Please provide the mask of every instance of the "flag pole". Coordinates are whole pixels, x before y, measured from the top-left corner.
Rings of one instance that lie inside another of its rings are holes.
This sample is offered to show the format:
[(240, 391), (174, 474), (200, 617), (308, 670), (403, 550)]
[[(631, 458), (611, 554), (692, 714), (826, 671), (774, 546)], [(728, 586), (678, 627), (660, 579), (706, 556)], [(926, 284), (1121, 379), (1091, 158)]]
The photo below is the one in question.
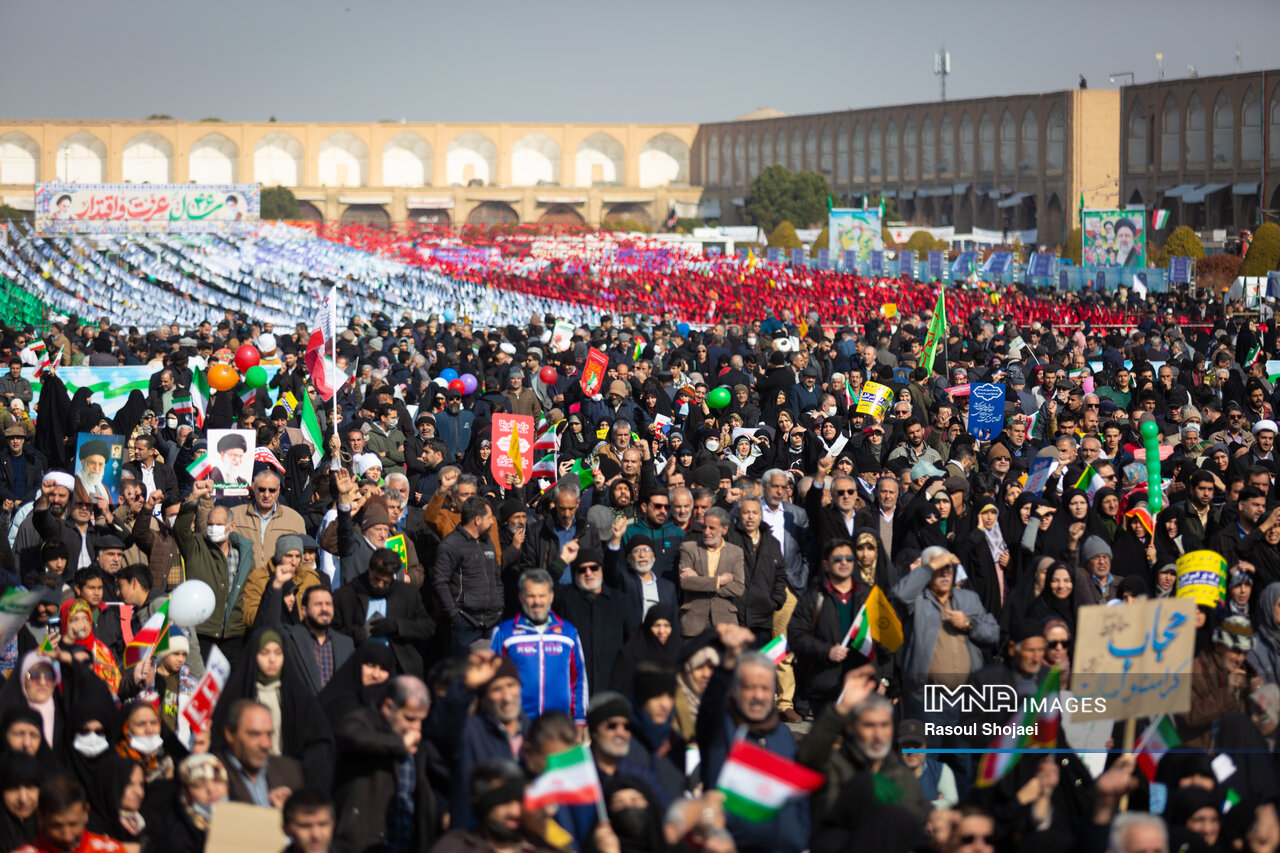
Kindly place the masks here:
[[(338, 335), (336, 328), (336, 306), (337, 292), (336, 287), (333, 291), (334, 299), (330, 301), (329, 309), (330, 328), (332, 335), (332, 356), (336, 374), (337, 343)], [(332, 416), (334, 436), (338, 437), (339, 433), (338, 412), (338, 393), (339, 389), (335, 388), (333, 396), (333, 412)]]

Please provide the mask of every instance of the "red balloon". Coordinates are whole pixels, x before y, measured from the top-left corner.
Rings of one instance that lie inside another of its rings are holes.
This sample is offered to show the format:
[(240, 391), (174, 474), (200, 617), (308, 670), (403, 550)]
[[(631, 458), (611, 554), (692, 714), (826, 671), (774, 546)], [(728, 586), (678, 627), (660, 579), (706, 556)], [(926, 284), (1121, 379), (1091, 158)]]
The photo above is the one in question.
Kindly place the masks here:
[(247, 343), (242, 345), (236, 350), (234, 360), (236, 366), (241, 373), (245, 372), (251, 367), (258, 365), (260, 362), (260, 352), (252, 345)]
[(449, 388), (460, 393), (460, 394), (464, 392), (465, 386), (461, 379), (453, 379), (448, 384)]
[(558, 377), (558, 372), (556, 368), (551, 366), (545, 366), (540, 369), (539, 376), (544, 384), (551, 385), (555, 383)]

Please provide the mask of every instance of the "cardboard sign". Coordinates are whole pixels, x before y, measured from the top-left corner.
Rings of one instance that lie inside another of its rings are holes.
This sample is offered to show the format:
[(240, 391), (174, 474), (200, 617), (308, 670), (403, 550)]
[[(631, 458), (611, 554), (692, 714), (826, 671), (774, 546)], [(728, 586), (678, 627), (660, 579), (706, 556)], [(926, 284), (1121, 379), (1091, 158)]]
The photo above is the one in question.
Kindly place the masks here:
[(1227, 562), (1219, 553), (1209, 550), (1198, 550), (1183, 555), (1176, 561), (1176, 575), (1175, 588), (1177, 597), (1191, 600), (1198, 604), (1215, 607), (1223, 602), (1227, 589)]
[(1006, 390), (1004, 384), (986, 383), (971, 383), (970, 388), (970, 398), (967, 423), (968, 433), (982, 440), (992, 440), (1002, 432), (1004, 423), (1004, 409)]
[(608, 355), (592, 346), (588, 353), (580, 381), (580, 385), (584, 393), (589, 397), (593, 397), (599, 394), (603, 385), (605, 373), (609, 363)]
[(281, 820), (281, 812), (273, 808), (265, 808), (246, 803), (227, 801), (216, 805), (210, 824), (205, 849), (206, 853), (279, 853), (289, 845), (289, 839), (284, 835)]
[(1137, 601), (1119, 606), (1097, 605), (1079, 608), (1077, 634), (1072, 667), (1071, 691), (1083, 702), (1073, 715), (1075, 720), (1122, 719), (1186, 712), (1190, 708), (1192, 667), (1195, 633), (1195, 602), (1188, 598), (1166, 598)]
[(225, 656), (215, 644), (210, 649), (209, 655), (205, 663), (206, 671), (181, 713), (188, 724), (193, 739), (208, 730), (211, 723), (213, 712), (230, 672), (230, 664)]
[(872, 381), (863, 382), (859, 396), (859, 401), (856, 407), (856, 412), (872, 415), (876, 419), (882, 419), (889, 404), (893, 391), (891, 387)]
[(508, 475), (514, 475), (517, 483), (527, 483), (532, 471), (535, 439), (535, 422), (533, 416), (502, 414), (492, 416), (490, 469), (495, 481), (500, 486), (505, 487)]
[(560, 320), (555, 323), (552, 335), (551, 342), (551, 347), (554, 352), (563, 352), (569, 349), (572, 343), (574, 328), (572, 324), (567, 321)]

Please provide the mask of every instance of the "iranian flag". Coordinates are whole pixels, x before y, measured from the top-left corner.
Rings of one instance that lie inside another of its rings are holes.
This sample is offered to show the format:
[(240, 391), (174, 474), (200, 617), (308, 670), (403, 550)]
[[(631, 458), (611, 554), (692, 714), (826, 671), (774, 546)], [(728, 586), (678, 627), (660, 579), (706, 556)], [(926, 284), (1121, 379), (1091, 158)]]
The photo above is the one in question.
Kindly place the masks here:
[(546, 770), (527, 787), (524, 797), (525, 810), (538, 810), (550, 805), (592, 805), (602, 801), (602, 791), (596, 767), (587, 745), (581, 744), (548, 757)]
[(34, 372), (34, 378), (39, 380), (45, 371), (51, 368), (55, 368), (61, 360), (62, 354), (61, 348), (55, 353), (51, 359), (46, 348), (41, 355), (39, 362)]
[(787, 641), (784, 633), (774, 638), (760, 650), (772, 663), (776, 667), (785, 658), (788, 653)]
[(534, 463), (531, 474), (532, 477), (550, 477), (555, 478), (556, 470), (555, 453), (548, 453)]
[(175, 397), (173, 400), (173, 409), (176, 414), (183, 415), (192, 415), (195, 411), (190, 394), (182, 397)]
[(203, 428), (206, 414), (209, 408), (211, 393), (207, 380), (206, 370), (196, 368), (193, 372), (190, 401), (194, 411), (197, 427)]
[(132, 667), (147, 660), (154, 652), (161, 639), (167, 636), (169, 630), (168, 603), (167, 598), (134, 636), (125, 649), (125, 667)]
[(1106, 482), (1093, 468), (1091, 464), (1087, 464), (1085, 469), (1072, 488), (1085, 490), (1088, 499), (1092, 501), (1097, 492), (1106, 486)]
[(1151, 222), (1153, 230), (1160, 230), (1167, 226), (1170, 218), (1170, 211), (1161, 209), (1156, 209), (1152, 211)]
[(38, 365), (44, 358), (44, 354), (46, 350), (46, 344), (42, 339), (37, 339), (31, 343), (20, 351), (20, 357), (23, 362), (32, 366)]
[(323, 454), (323, 439), (315, 409), (310, 399), (310, 395), (304, 391), (301, 406), (301, 414), (300, 425), (306, 439), (312, 446), (312, 461), (313, 467), (319, 467)]
[(318, 316), (318, 326), (311, 332), (304, 356), (304, 360), (321, 399), (325, 401), (331, 400), (346, 378), (329, 355), (332, 351), (336, 334), (336, 306), (338, 298), (336, 286), (331, 287)]
[(1161, 715), (1154, 725), (1148, 726), (1135, 748), (1135, 754), (1137, 765), (1149, 781), (1154, 781), (1159, 762), (1168, 751), (1182, 745), (1174, 724), (1167, 715)]
[(719, 776), (716, 788), (725, 794), (724, 809), (730, 813), (752, 822), (765, 822), (775, 817), (789, 801), (820, 789), (826, 779), (822, 774), (774, 753), (747, 740), (740, 739), (735, 741)]
[(550, 453), (554, 453), (557, 449), (557, 438), (554, 430), (549, 424), (539, 430), (533, 449), (535, 455)]
[(976, 783), (978, 787), (987, 787), (996, 783), (1016, 764), (1024, 750), (1050, 747), (1056, 743), (1060, 720), (1058, 711), (1037, 712), (1032, 706), (1045, 707), (1049, 696), (1058, 694), (1062, 672), (1056, 667), (1043, 679), (1032, 702), (1026, 704), (1023, 711), (1014, 715), (1009, 724), (1015, 732), (1033, 730), (1035, 734), (1001, 735), (980, 758)]
[(859, 652), (869, 659), (873, 659), (874, 653), (874, 648), (870, 621), (865, 603), (859, 610), (841, 644), (847, 646)]
[(204, 452), (189, 465), (186, 469), (193, 479), (197, 481), (201, 480), (208, 476), (213, 468), (213, 464), (208, 453)]

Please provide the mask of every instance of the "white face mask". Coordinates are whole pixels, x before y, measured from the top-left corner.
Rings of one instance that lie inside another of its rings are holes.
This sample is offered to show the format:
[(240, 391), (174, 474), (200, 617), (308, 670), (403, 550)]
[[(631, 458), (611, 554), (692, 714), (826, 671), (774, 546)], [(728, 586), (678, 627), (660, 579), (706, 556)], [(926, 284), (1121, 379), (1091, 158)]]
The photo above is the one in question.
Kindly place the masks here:
[(753, 336), (748, 336), (746, 340), (749, 347), (755, 347), (757, 343), (757, 338)]
[(398, 416), (395, 418), (390, 418), (388, 421), (388, 426), (390, 429), (394, 429), (398, 428), (399, 422)]
[(218, 543), (225, 541), (228, 535), (227, 527), (224, 525), (219, 525), (209, 524), (206, 529), (206, 536), (211, 542)]
[(827, 417), (835, 417), (838, 411), (837, 407), (831, 406), (826, 409), (825, 413)]
[(719, 448), (719, 442), (713, 439), (712, 440), (708, 440), (705, 444), (707, 450), (713, 453), (718, 452)]
[(176, 515), (167, 515), (164, 516), (166, 524), (171, 528), (175, 525), (176, 521)]
[(89, 758), (96, 758), (110, 747), (106, 738), (101, 733), (93, 732), (86, 734), (82, 733), (75, 736), (72, 747), (79, 753)]
[(159, 735), (137, 736), (130, 736), (129, 744), (132, 749), (143, 754), (151, 754), (160, 750), (163, 745), (163, 738)]
[(171, 429), (178, 427), (178, 419), (175, 417), (171, 417), (166, 420), (167, 427)]

